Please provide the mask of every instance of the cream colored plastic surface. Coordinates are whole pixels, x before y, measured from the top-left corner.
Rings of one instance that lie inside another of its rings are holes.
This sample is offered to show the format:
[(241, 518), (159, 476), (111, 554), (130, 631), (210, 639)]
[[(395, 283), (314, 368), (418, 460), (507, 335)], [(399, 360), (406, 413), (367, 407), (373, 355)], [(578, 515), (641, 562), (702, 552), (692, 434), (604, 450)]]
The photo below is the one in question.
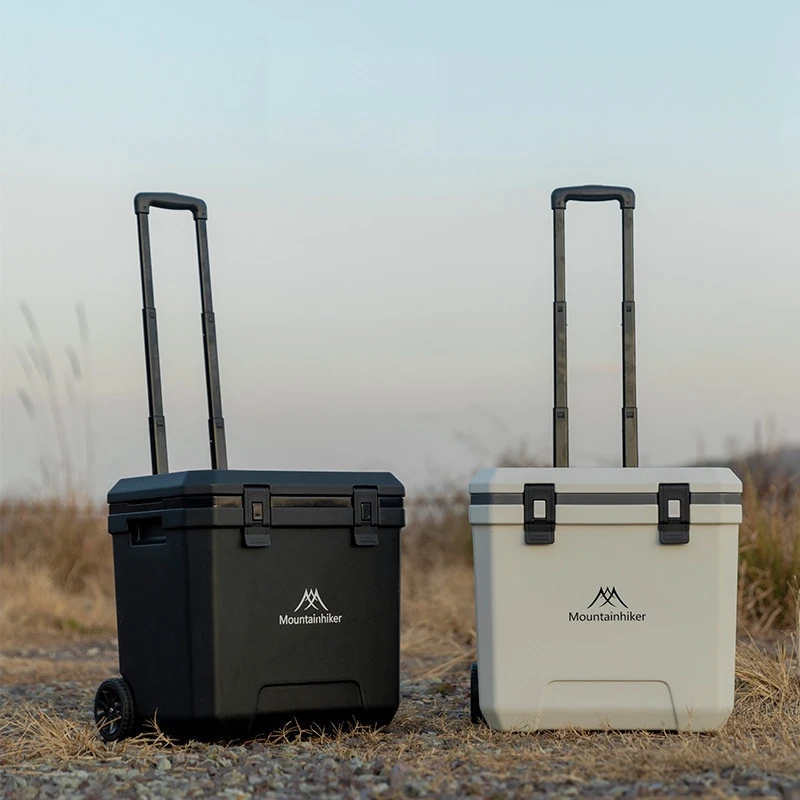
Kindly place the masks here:
[[(551, 729), (575, 726), (590, 729), (715, 730), (723, 724), (733, 710), (738, 528), (741, 518), (741, 481), (728, 469), (505, 469), (481, 470), (469, 485), (472, 495), (493, 495), (494, 502), (470, 506), (474, 553), (480, 708), (489, 725), (496, 729)], [(496, 495), (522, 493), (526, 484), (554, 483), (558, 495), (628, 495), (628, 502), (619, 505), (597, 504), (556, 505), (555, 543), (551, 545), (525, 545), (522, 505), (498, 503)], [(693, 496), (689, 544), (660, 545), (657, 505), (631, 503), (630, 494), (656, 494), (659, 483), (688, 483)]]

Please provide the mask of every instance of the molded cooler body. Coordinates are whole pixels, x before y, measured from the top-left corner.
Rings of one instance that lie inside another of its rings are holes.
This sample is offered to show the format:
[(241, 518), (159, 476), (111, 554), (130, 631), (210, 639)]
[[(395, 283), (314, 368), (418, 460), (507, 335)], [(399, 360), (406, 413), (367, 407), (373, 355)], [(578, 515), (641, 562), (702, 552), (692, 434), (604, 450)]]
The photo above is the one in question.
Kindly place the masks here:
[(543, 469), (505, 468), (480, 470), (470, 483), (476, 602), (480, 710), (490, 726), (499, 730), (576, 728), (714, 731), (726, 721), (733, 707), (736, 624), (738, 527), (741, 520), (741, 482), (730, 470), (713, 468)]
[(403, 485), (389, 473), (349, 473), (201, 470), (123, 479), (109, 492), (109, 532), (113, 535), (120, 669), (132, 690), (138, 724), (153, 718), (169, 734), (197, 739), (232, 738), (271, 730), (291, 720), (321, 726), (355, 721), (369, 726), (389, 723), (399, 704), (399, 656), (400, 530), (404, 524)]

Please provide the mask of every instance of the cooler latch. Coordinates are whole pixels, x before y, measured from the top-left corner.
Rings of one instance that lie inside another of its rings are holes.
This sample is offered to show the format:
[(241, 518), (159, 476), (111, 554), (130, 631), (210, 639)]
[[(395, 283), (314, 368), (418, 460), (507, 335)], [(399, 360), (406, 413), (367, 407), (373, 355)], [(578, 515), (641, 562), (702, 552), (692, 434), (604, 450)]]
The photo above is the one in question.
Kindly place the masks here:
[(243, 496), (244, 526), (244, 542), (246, 547), (270, 547), (271, 541), (269, 530), (270, 520), (270, 492), (268, 487), (244, 487)]
[(524, 517), (524, 537), (526, 545), (548, 545), (554, 543), (555, 535), (555, 522), (556, 494), (554, 484), (526, 484), (523, 493)]
[(659, 530), (659, 538), (660, 544), (669, 545), (690, 543), (690, 512), (691, 496), (689, 484), (660, 484), (658, 492)]
[(378, 542), (378, 531), (379, 499), (377, 487), (355, 487), (353, 498), (354, 528), (354, 542), (356, 546), (376, 546)]

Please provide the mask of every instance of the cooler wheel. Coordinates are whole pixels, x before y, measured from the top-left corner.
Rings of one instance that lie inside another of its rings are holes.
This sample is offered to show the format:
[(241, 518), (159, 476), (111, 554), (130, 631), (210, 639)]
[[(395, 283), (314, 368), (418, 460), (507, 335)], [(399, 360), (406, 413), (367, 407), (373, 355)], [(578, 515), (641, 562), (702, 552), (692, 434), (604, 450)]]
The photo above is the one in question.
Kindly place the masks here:
[(112, 678), (104, 681), (98, 688), (94, 702), (94, 717), (101, 739), (106, 742), (119, 741), (133, 734), (135, 724), (135, 713), (133, 697), (127, 681), (123, 678)]
[(479, 699), (478, 668), (477, 663), (472, 663), (470, 669), (470, 713), (472, 724), (485, 724), (485, 719), (481, 713)]

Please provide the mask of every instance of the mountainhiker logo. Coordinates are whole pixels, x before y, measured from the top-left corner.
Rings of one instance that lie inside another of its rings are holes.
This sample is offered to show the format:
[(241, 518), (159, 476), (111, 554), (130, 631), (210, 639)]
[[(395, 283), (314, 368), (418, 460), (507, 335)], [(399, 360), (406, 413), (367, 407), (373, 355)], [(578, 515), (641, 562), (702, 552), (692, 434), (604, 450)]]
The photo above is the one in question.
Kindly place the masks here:
[[(646, 614), (620, 610), (615, 612), (610, 611), (606, 612), (597, 611), (593, 613), (575, 612), (568, 612), (569, 622), (619, 622), (623, 621), (640, 622), (645, 620)], [(587, 610), (592, 608), (599, 603), (598, 610), (608, 606), (615, 609), (621, 606), (628, 610), (629, 606), (623, 601), (615, 586), (607, 587), (601, 586), (591, 603), (587, 606)]]
[(614, 600), (626, 608), (628, 607), (619, 595), (615, 587), (607, 588), (600, 587), (599, 591), (592, 602), (587, 608), (591, 608), (601, 599), (604, 601), (600, 607), (608, 605), (615, 607)]
[[(279, 625), (297, 625), (336, 624), (342, 621), (342, 615), (331, 614), (323, 601), (317, 588), (311, 589), (306, 587), (300, 600), (291, 615), (279, 614)], [(297, 614), (302, 608), (302, 612), (311, 611), (320, 612), (315, 614)]]
[[(300, 602), (294, 610), (294, 613), (298, 611), (305, 602), (306, 606), (302, 610), (307, 611), (312, 609), (328, 611), (328, 609), (320, 598), (319, 592), (316, 588), (312, 590), (306, 589)], [(321, 606), (321, 610), (317, 605)]]

